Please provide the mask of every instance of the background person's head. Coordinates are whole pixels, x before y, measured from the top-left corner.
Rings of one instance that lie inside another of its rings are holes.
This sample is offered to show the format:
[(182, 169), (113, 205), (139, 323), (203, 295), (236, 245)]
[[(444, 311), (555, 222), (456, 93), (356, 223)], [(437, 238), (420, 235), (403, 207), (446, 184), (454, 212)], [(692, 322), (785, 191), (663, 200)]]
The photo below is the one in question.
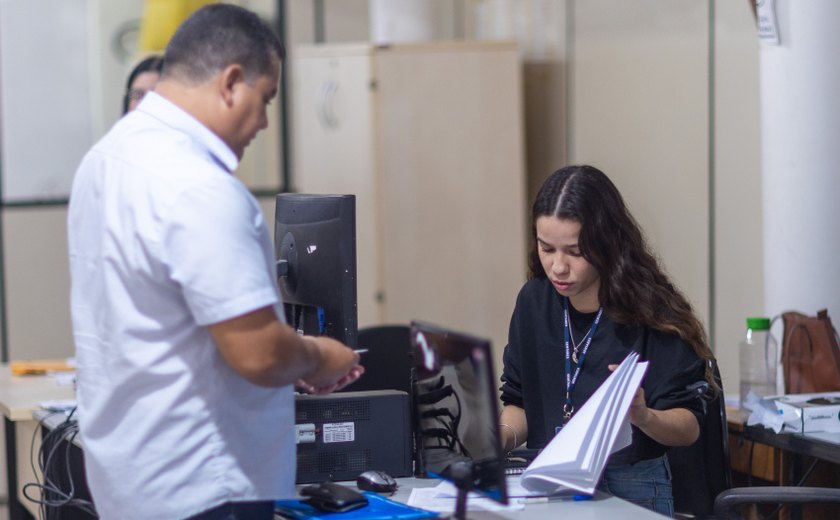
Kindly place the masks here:
[(277, 93), (281, 61), (284, 55), (283, 47), (276, 35), (255, 13), (234, 5), (226, 4), (211, 4), (198, 10), (180, 25), (171, 39), (165, 51), (163, 73), (156, 91), (195, 117), (224, 141), (241, 160), (247, 146), (260, 130), (268, 126), (267, 106)]
[(123, 115), (135, 109), (147, 92), (153, 90), (161, 75), (163, 64), (163, 56), (152, 55), (139, 62), (132, 70), (128, 77), (126, 84), (126, 90), (123, 100)]

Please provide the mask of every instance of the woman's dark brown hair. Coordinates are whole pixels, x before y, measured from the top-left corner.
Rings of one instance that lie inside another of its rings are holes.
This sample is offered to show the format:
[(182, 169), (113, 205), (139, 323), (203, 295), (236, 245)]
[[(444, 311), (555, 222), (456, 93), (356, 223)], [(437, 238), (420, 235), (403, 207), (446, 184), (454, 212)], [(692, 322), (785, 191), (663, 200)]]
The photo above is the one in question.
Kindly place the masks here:
[[(706, 378), (714, 389), (718, 389), (709, 361), (713, 358), (704, 329), (687, 299), (672, 283), (649, 248), (639, 226), (628, 210), (617, 188), (605, 174), (593, 166), (581, 165), (562, 168), (551, 175), (543, 184), (538, 193), (532, 209), (532, 237), (536, 243), (536, 221), (539, 217), (548, 216), (577, 221), (581, 226), (578, 245), (582, 255), (598, 272), (600, 277), (599, 300), (608, 316), (616, 322), (628, 325), (643, 325), (655, 330), (674, 334), (690, 345), (697, 354), (706, 361)], [(535, 244), (529, 256), (530, 278), (546, 278)]]

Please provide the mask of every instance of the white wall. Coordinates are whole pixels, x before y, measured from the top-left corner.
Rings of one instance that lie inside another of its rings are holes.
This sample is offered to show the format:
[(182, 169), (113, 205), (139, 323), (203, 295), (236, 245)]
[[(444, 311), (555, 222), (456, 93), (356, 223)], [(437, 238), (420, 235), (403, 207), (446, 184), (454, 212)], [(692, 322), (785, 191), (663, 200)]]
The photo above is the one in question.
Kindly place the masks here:
[(758, 39), (752, 14), (746, 2), (732, 2), (724, 0), (715, 2), (716, 15), (714, 57), (714, 178), (715, 182), (714, 257), (714, 307), (715, 335), (713, 340), (726, 392), (733, 397), (738, 390), (738, 343), (745, 334), (747, 317), (763, 314), (762, 212), (761, 205), (760, 114), (758, 87)]

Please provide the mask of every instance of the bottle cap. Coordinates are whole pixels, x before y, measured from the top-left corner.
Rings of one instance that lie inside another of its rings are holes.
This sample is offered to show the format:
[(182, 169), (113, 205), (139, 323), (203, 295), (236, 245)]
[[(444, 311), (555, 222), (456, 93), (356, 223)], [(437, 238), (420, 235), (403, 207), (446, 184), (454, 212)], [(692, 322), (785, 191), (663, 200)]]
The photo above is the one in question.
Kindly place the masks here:
[(769, 330), (771, 321), (769, 318), (763, 317), (748, 317), (746, 321), (747, 321), (747, 328), (754, 330)]

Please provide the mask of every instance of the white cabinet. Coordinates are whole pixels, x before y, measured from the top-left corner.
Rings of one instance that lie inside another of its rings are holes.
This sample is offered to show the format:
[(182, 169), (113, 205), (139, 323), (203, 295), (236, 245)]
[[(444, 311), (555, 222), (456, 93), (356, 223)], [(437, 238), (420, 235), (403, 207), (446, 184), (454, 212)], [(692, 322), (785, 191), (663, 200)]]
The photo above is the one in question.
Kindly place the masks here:
[(508, 324), (518, 290), (525, 279), (529, 219), (525, 193), (521, 77), (521, 64), (514, 42), (460, 42), (377, 46), (370, 44), (297, 47), (293, 55), (293, 188), (304, 193), (354, 193), (357, 197), (357, 253), (359, 324), (405, 323), (412, 319), (424, 319), (492, 338), (498, 349), (505, 344)]

